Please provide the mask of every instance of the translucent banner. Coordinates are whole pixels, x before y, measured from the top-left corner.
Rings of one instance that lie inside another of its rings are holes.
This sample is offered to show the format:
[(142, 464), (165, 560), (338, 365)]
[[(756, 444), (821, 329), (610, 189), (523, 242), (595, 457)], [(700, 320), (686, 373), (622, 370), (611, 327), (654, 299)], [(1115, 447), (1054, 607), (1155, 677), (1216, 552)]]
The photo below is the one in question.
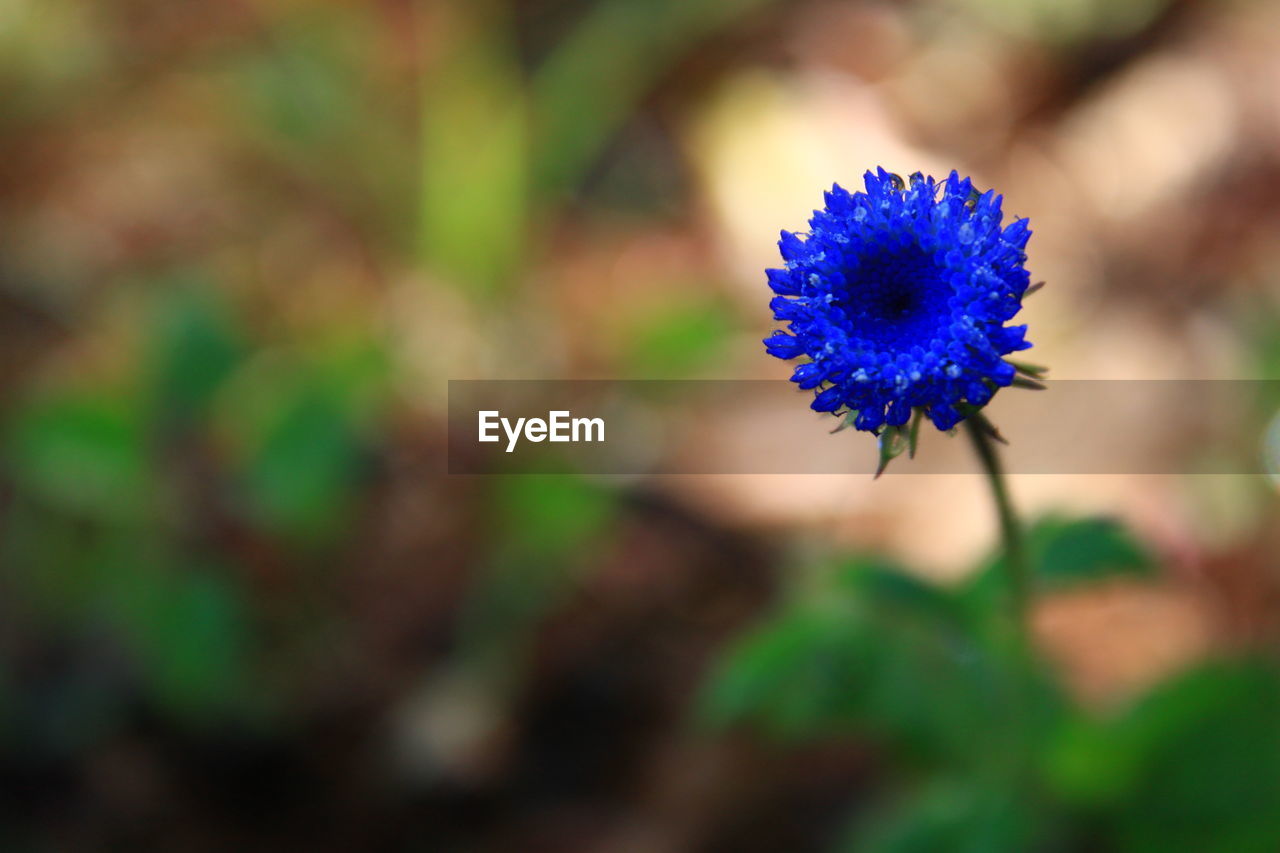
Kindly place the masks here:
[[(577, 380), (450, 380), (448, 472), (460, 475), (555, 473), (630, 475), (677, 474), (871, 474), (879, 461), (876, 437), (850, 429), (831, 435), (840, 420), (808, 409), (812, 395), (785, 381), (699, 380), (649, 381)], [(1013, 388), (1001, 390), (985, 411), (1009, 444), (1001, 449), (1006, 470), (1014, 474), (1212, 474), (1273, 475), (1280, 463), (1280, 380), (1057, 380), (1041, 391)], [(898, 457), (885, 476), (977, 472), (967, 440), (942, 434), (925, 422), (916, 458)]]

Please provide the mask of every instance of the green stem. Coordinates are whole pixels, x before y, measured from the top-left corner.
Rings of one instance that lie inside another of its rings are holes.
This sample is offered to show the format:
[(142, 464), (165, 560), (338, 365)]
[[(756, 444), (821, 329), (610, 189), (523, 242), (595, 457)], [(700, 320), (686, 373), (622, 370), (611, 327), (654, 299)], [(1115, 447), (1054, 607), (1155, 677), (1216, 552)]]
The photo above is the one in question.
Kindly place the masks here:
[(994, 445), (993, 430), (984, 416), (979, 412), (972, 415), (963, 422), (989, 482), (998, 513), (1005, 553), (1004, 567), (1007, 572), (1015, 623), (1022, 634), (1026, 631), (1031, 575), (1022, 527), (1013, 508), (1003, 470)]
[(1032, 577), (1023, 529), (1013, 507), (1007, 483), (995, 445), (998, 434), (980, 410), (965, 418), (964, 425), (984, 470), (997, 508), (1005, 552), (1002, 564), (1006, 577), (1011, 607), (1009, 614), (1010, 665), (1009, 680), (1004, 684), (1007, 718), (1015, 746), (1004, 753), (1012, 763), (1008, 768), (1019, 785), (1033, 785), (1035, 777), (1032, 718), (1036, 705), (1033, 682), (1034, 653), (1029, 623), (1029, 599)]

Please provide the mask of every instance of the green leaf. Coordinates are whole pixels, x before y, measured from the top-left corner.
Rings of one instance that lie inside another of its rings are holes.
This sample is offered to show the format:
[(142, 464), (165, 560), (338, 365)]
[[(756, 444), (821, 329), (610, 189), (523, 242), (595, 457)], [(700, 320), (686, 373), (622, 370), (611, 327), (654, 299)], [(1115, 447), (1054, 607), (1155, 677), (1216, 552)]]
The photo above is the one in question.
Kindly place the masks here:
[(119, 628), (127, 636), (155, 698), (177, 714), (196, 719), (215, 716), (235, 705), (245, 691), (247, 634), (244, 606), (237, 591), (222, 575), (206, 572), (148, 573), (148, 584), (134, 586), (129, 597), (121, 601), (117, 616), (122, 619)]
[(1280, 836), (1280, 681), (1280, 674), (1271, 662), (1240, 660), (1207, 662), (1170, 678), (1117, 716), (1107, 719), (1082, 718), (1063, 728), (1046, 754), (1045, 778), (1056, 794), (1074, 807), (1088, 811), (1114, 840), (1116, 849), (1138, 853), (1174, 850), (1273, 851)]
[(522, 475), (505, 478), (498, 482), (494, 499), (498, 512), (496, 527), (504, 545), (526, 556), (541, 559), (560, 559), (576, 552), (612, 518), (616, 508), (611, 491), (573, 476)]
[(703, 694), (700, 710), (702, 721), (716, 727), (743, 720), (753, 720), (772, 735), (786, 739), (803, 737), (846, 727), (837, 723), (843, 718), (858, 717), (858, 694), (852, 686), (868, 677), (873, 661), (864, 636), (849, 627), (842, 614), (835, 611), (795, 611), (782, 614), (737, 643)]
[(665, 300), (660, 308), (640, 314), (625, 331), (622, 346), (622, 358), (627, 374), (639, 378), (681, 378), (692, 375), (715, 362), (726, 346), (733, 326), (725, 306), (709, 301), (677, 301)]
[[(191, 567), (167, 540), (163, 529), (150, 520), (134, 525), (88, 526), (68, 522), (57, 514), (20, 505), (9, 523), (16, 519), (21, 526), (5, 530), (4, 559), (19, 551), (15, 563), (22, 571), (13, 576), (20, 612), (52, 635), (77, 640), (86, 636), (108, 638), (110, 648), (124, 650), (131, 665), (129, 670), (154, 701), (186, 719), (200, 719), (234, 710), (261, 697), (246, 695), (248, 651), (247, 619), (241, 595), (230, 574), (211, 567)], [(68, 713), (66, 736), (81, 738), (86, 724), (95, 732), (107, 724), (118, 697), (98, 684), (57, 713)], [(106, 683), (119, 681), (113, 674)]]
[(1041, 769), (1051, 788), (1064, 800), (1075, 805), (1090, 808), (1115, 804), (1131, 791), (1141, 758), (1134, 745), (1120, 737), (1113, 723), (1082, 714), (1068, 718), (1054, 735), (1039, 758)]
[(448, 36), (438, 39), (436, 55), (423, 81), (420, 246), (424, 259), (453, 282), (480, 296), (504, 292), (524, 252), (530, 220), (528, 193), (528, 129), (527, 106), (508, 20), (486, 2), (473, 5), (444, 5), (437, 10), (439, 26)]
[(273, 40), (271, 50), (254, 54), (242, 65), (235, 92), (249, 95), (251, 106), (264, 127), (301, 146), (310, 146), (332, 138), (359, 112), (360, 104), (350, 71), (341, 67), (334, 50), (320, 38), (314, 38), (318, 31), (295, 27), (285, 37)]
[(520, 475), (497, 480), (492, 501), (496, 511), (491, 527), (495, 534), (494, 548), (468, 596), (459, 619), (457, 657), (484, 668), (501, 679), (515, 679), (529, 645), (528, 638), (540, 619), (563, 599), (585, 564), (584, 557), (616, 513), (616, 499), (611, 491), (573, 476)]
[(360, 444), (339, 403), (321, 389), (301, 391), (296, 398), (284, 401), (274, 420), (250, 456), (242, 481), (250, 511), (265, 525), (288, 537), (316, 541), (332, 538), (341, 532), (360, 470)]
[(806, 738), (852, 732), (884, 738), (913, 756), (933, 760), (967, 756), (980, 762), (1005, 760), (1009, 753), (1026, 748), (1028, 738), (1037, 737), (1060, 702), (1056, 692), (1033, 678), (1019, 662), (984, 644), (961, 603), (951, 592), (921, 581), (880, 560), (853, 560), (829, 574), (828, 583), (795, 597), (729, 649), (702, 697), (700, 717), (714, 726), (746, 721), (780, 738)]
[(1106, 518), (1089, 518), (1077, 520), (1048, 518), (1040, 521), (1031, 532), (1029, 544), (1040, 580), (1044, 585), (1065, 585), (1117, 576), (1148, 576), (1154, 567), (1154, 560), (1144, 547), (1134, 539), (1117, 520)]
[(1235, 853), (1274, 851), (1280, 839), (1280, 674), (1271, 663), (1240, 661), (1205, 664), (1171, 680), (1140, 701), (1121, 724), (1116, 738), (1135, 753), (1138, 769), (1131, 794), (1117, 820), (1122, 849), (1139, 853), (1174, 850), (1229, 850)]
[(281, 349), (258, 354), (241, 368), (217, 396), (210, 414), (211, 430), (222, 449), (238, 493), (238, 506), (262, 527), (296, 544), (319, 545), (341, 537), (368, 480), (371, 439), (383, 415), (385, 363), (379, 347), (348, 339), (309, 342), (308, 348)]
[(165, 414), (183, 420), (203, 416), (213, 395), (245, 356), (246, 346), (231, 314), (207, 286), (196, 282), (176, 281), (167, 288), (159, 301), (150, 329), (153, 336), (149, 363), (156, 400)]
[(20, 490), (64, 510), (97, 518), (117, 519), (134, 516), (149, 502), (152, 470), (149, 463), (143, 424), (135, 402), (122, 395), (71, 391), (33, 399), (17, 410), (10, 423), (4, 444), (6, 465)]
[[(1150, 575), (1156, 565), (1152, 556), (1117, 520), (1101, 517), (1072, 519), (1050, 516), (1039, 520), (1027, 533), (1027, 548), (1036, 587), (1041, 590), (1069, 588), (1080, 584), (1118, 577), (1141, 577)], [(982, 606), (994, 606), (994, 599), (1005, 583), (1002, 555), (997, 555), (986, 567), (975, 574), (967, 585), (966, 597)]]
[(553, 195), (573, 187), (591, 167), (601, 150), (668, 66), (699, 41), (722, 27), (777, 0), (652, 0), (646, 4), (628, 0), (600, 0), (589, 11), (533, 76), (530, 97), (535, 116), (533, 145), (536, 185), (540, 192)]
[(855, 853), (1016, 853), (1038, 849), (1045, 821), (1026, 793), (1007, 780), (965, 778), (940, 780), (859, 825), (843, 849)]

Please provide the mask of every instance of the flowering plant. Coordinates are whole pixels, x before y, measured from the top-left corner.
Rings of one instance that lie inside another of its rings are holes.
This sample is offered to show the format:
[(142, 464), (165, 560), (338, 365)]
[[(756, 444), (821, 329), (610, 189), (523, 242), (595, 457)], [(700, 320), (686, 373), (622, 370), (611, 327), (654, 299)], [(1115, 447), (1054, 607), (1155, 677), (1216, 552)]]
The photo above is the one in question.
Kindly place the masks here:
[(990, 190), (981, 194), (954, 172), (943, 182), (915, 173), (907, 182), (883, 169), (865, 174), (866, 192), (851, 193), (836, 184), (825, 196), (825, 208), (814, 213), (806, 236), (783, 231), (779, 246), (786, 266), (767, 271), (774, 317), (789, 326), (764, 340), (768, 353), (782, 359), (805, 358), (790, 377), (803, 389), (815, 389), (812, 409), (845, 415), (846, 425), (879, 434), (884, 426), (901, 427), (916, 413), (946, 431), (987, 404), (997, 390), (1014, 383), (1020, 369), (1033, 379), (1037, 370), (1002, 357), (1028, 347), (1025, 325), (1009, 326), (1030, 288), (1024, 249), (1031, 232), (1025, 218), (1002, 227), (1001, 197)]
[(1021, 310), (1023, 298), (1041, 285), (1031, 285), (1024, 252), (1031, 232), (1025, 217), (1003, 225), (1002, 197), (991, 190), (980, 192), (954, 170), (944, 182), (914, 172), (907, 181), (880, 168), (864, 175), (865, 192), (851, 193), (836, 184), (825, 195), (825, 208), (814, 212), (805, 235), (783, 231), (779, 245), (785, 267), (767, 270), (773, 316), (789, 327), (763, 340), (769, 354), (785, 360), (806, 357), (790, 378), (801, 388), (815, 390), (812, 409), (842, 416), (842, 424), (880, 436), (879, 477), (890, 461), (905, 450), (914, 456), (921, 422), (926, 416), (939, 430), (950, 431), (964, 421), (992, 488), (1004, 538), (1016, 621), (1022, 622), (1028, 581), (1022, 531), (1012, 506), (992, 440), (1004, 441), (981, 411), (1000, 388), (1018, 384), (1037, 388), (1044, 369), (1004, 358), (1029, 346), (1026, 325), (1006, 325)]

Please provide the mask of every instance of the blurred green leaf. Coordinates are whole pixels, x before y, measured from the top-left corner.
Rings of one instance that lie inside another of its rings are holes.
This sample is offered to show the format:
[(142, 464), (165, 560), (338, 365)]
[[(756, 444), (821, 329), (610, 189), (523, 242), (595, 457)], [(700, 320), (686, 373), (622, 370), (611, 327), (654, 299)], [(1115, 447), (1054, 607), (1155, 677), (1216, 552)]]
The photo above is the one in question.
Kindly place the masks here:
[[(1027, 533), (1027, 549), (1035, 579), (1035, 587), (1041, 590), (1062, 589), (1085, 583), (1116, 577), (1140, 577), (1150, 575), (1155, 567), (1154, 558), (1117, 520), (1102, 517), (1073, 519), (1050, 516), (1037, 521)], [(985, 607), (993, 607), (1005, 583), (1003, 555), (998, 554), (987, 566), (972, 576), (965, 592), (970, 601)]]
[(1280, 841), (1280, 675), (1271, 663), (1236, 661), (1201, 665), (1157, 688), (1131, 711), (1122, 724), (1119, 737), (1139, 753), (1141, 769), (1133, 792), (1118, 820), (1123, 849), (1137, 853), (1173, 850), (1229, 850), (1235, 853), (1274, 851)]
[(5, 507), (0, 530), (0, 564), (9, 569), (8, 578), (20, 592), (13, 599), (20, 603), (22, 614), (39, 622), (74, 619), (91, 609), (103, 591), (103, 576), (110, 572), (109, 560), (105, 559), (103, 537), (92, 535), (82, 520), (73, 515), (52, 511), (41, 502), (18, 498)]
[[(259, 125), (285, 141), (294, 156), (358, 147), (360, 135), (383, 133), (371, 120), (373, 105), (366, 97), (373, 45), (378, 44), (375, 21), (358, 8), (341, 4), (301, 4), (273, 11), (266, 23), (271, 27), (265, 38), (251, 41), (230, 66), (233, 73), (231, 95), (246, 98)], [(330, 182), (339, 177), (331, 169), (327, 176)], [(351, 163), (352, 170), (363, 166)]]
[(1256, 383), (1254, 390), (1256, 411), (1259, 417), (1269, 420), (1275, 417), (1277, 409), (1280, 405), (1280, 382), (1273, 381), (1280, 378), (1280, 310), (1266, 299), (1246, 296), (1233, 323), (1242, 330), (1242, 335), (1250, 350), (1253, 373), (1263, 378)]
[(639, 378), (683, 378), (697, 373), (704, 368), (715, 363), (723, 351), (734, 327), (725, 306), (709, 301), (690, 301), (666, 300), (656, 309), (639, 315), (625, 331), (621, 346), (623, 364), (627, 375)]
[(233, 124), (228, 129), (240, 131), (258, 160), (255, 171), (271, 177), (277, 189), (260, 197), (270, 203), (253, 215), (276, 216), (283, 186), (301, 191), (299, 198), (365, 248), (393, 244), (411, 252), (417, 238), (417, 183), (406, 178), (418, 169), (416, 127), (403, 119), (416, 114), (416, 89), (404, 85), (399, 63), (379, 50), (386, 44), (380, 18), (358, 4), (306, 3), (278, 7), (263, 15), (263, 38), (245, 41), (241, 52), (230, 55), (223, 89), (227, 102), (242, 103), (247, 120), (243, 129)]
[(216, 716), (245, 698), (246, 678), (247, 622), (239, 593), (224, 575), (206, 571), (189, 571), (166, 566), (157, 571), (134, 572), (135, 583), (117, 581), (113, 588), (117, 627), (128, 640), (155, 699), (174, 712), (192, 718)]
[(326, 341), (324, 347), (309, 347), (305, 355), (333, 401), (352, 424), (367, 425), (377, 421), (383, 414), (393, 367), (391, 357), (386, 347), (362, 330), (343, 339)]
[(527, 559), (560, 559), (579, 551), (587, 540), (601, 530), (617, 509), (613, 494), (605, 488), (572, 476), (548, 476), (525, 475), (504, 478), (497, 484), (494, 498), (497, 515), (495, 523), (502, 544)]
[(599, 0), (536, 73), (532, 82), (531, 100), (535, 118), (533, 146), (537, 189), (542, 193), (560, 193), (576, 184), (599, 155), (600, 151), (634, 109), (640, 98), (682, 53), (719, 28), (776, 0), (652, 0), (643, 4), (630, 0)]
[(1065, 728), (1049, 753), (1047, 778), (1066, 801), (1091, 810), (1105, 822), (1121, 850), (1139, 852), (1176, 850), (1271, 851), (1280, 839), (1280, 674), (1271, 662), (1239, 660), (1207, 662), (1179, 674), (1160, 685), (1115, 719), (1083, 720)]
[(831, 583), (797, 597), (731, 648), (702, 697), (701, 716), (714, 725), (747, 720), (780, 737), (795, 738), (854, 731), (884, 737), (910, 754), (931, 759), (962, 756), (999, 762), (1027, 746), (1026, 739), (1036, 735), (1060, 703), (1055, 690), (1031, 677), (1015, 657), (1007, 656), (983, 642), (953, 593), (921, 581), (891, 565), (875, 560), (852, 560), (831, 575)]
[(493, 499), (495, 542), (489, 560), (466, 601), (460, 621), (460, 658), (488, 669), (489, 676), (504, 682), (514, 679), (527, 645), (527, 638), (539, 619), (558, 603), (572, 585), (590, 553), (590, 543), (604, 532), (617, 510), (614, 492), (576, 477), (523, 475), (499, 479)]
[(380, 346), (358, 336), (257, 353), (239, 369), (214, 401), (211, 427), (225, 454), (244, 508), (261, 526), (295, 543), (323, 544), (341, 537), (364, 484), (372, 439), (381, 421), (385, 399), (385, 357)]
[(493, 8), (494, 2), (437, 9), (442, 38), (438, 38), (439, 51), (423, 85), (422, 140), (421, 250), (428, 263), (457, 283), (477, 293), (494, 293), (503, 290), (523, 253), (529, 221), (527, 207), (527, 123), (525, 99), (506, 17)]
[(6, 463), (18, 488), (63, 510), (100, 518), (119, 518), (134, 515), (149, 501), (152, 471), (147, 456), (147, 442), (137, 402), (124, 395), (110, 395), (99, 392), (64, 391), (30, 399), (12, 415), (4, 442)]
[(603, 0), (592, 7), (525, 85), (519, 70), (506, 3), (494, 1), (439, 9), (433, 21), (441, 48), (423, 82), (421, 250), (427, 263), (476, 292), (501, 292), (523, 256), (536, 205), (578, 183), (646, 91), (681, 53), (714, 30), (774, 0), (667, 0), (641, 4), (626, 0)]
[[(165, 530), (149, 518), (134, 524), (105, 525), (86, 529), (54, 513), (25, 505), (11, 507), (5, 530), (4, 560), (18, 569), (10, 578), (19, 591), (20, 613), (34, 623), (71, 639), (91, 638), (95, 644), (105, 644), (114, 670), (125, 659), (149, 697), (171, 712), (192, 719), (221, 714), (260, 697), (245, 695), (248, 666), (248, 623), (239, 591), (228, 573), (208, 568), (189, 568), (167, 540)], [(68, 685), (79, 692), (66, 700), (76, 707), (57, 710), (66, 718), (42, 725), (58, 741), (75, 741), (110, 724), (103, 716), (123, 700), (124, 681), (116, 674), (100, 673), (89, 683)]]
[(44, 0), (39, 3), (8, 2), (0, 6), (0, 76), (11, 95), (0, 118), (0, 126), (8, 128), (21, 122), (31, 121), (75, 103), (77, 97), (83, 97), (107, 76), (106, 69), (111, 67), (112, 45), (103, 8), (70, 0)]
[(159, 404), (166, 415), (184, 420), (204, 415), (213, 394), (245, 356), (246, 347), (233, 317), (208, 286), (195, 282), (174, 282), (161, 296), (150, 327), (153, 338), (148, 362)]
[(266, 526), (288, 537), (311, 541), (332, 539), (343, 530), (343, 515), (350, 505), (359, 470), (361, 446), (338, 402), (321, 390), (302, 388), (293, 398), (282, 400), (274, 422), (270, 425), (247, 461), (242, 481), (250, 510)]
[(337, 62), (332, 52), (316, 39), (299, 39), (304, 31), (296, 31), (273, 41), (274, 50), (251, 55), (243, 67), (243, 84), (237, 89), (249, 95), (263, 124), (294, 142), (312, 144), (333, 136), (360, 111), (358, 96), (352, 86), (352, 74)]
[(1043, 821), (1027, 792), (1003, 780), (995, 782), (981, 778), (936, 780), (923, 790), (859, 825), (843, 849), (860, 853), (1022, 853), (1036, 849)]
[(1084, 714), (1078, 714), (1064, 721), (1040, 757), (1041, 768), (1054, 791), (1069, 803), (1088, 808), (1117, 803), (1130, 792), (1142, 758), (1132, 744), (1121, 742), (1111, 721), (1099, 720)]
[(1119, 575), (1148, 575), (1154, 567), (1154, 560), (1142, 545), (1116, 520), (1107, 518), (1090, 518), (1075, 520), (1056, 518), (1046, 518), (1037, 523), (1031, 531), (1028, 544), (1042, 583), (1049, 585), (1065, 585)]
[(870, 652), (856, 633), (846, 629), (841, 613), (785, 612), (737, 643), (720, 665), (702, 699), (700, 714), (709, 725), (720, 726), (746, 719), (756, 721), (772, 734), (786, 738), (803, 737), (831, 727), (833, 719), (857, 716), (856, 683), (871, 668)]

